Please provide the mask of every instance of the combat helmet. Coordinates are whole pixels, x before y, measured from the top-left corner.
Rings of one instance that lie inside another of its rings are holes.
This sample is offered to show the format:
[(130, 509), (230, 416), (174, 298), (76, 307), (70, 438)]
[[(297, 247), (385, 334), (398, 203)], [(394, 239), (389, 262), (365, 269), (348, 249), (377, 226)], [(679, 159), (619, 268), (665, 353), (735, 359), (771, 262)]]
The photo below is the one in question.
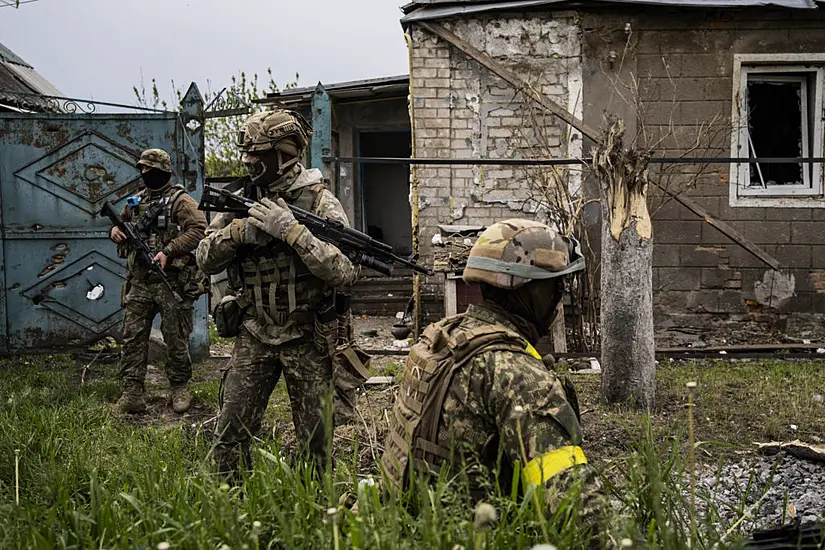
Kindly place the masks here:
[(585, 263), (579, 242), (575, 238), (562, 236), (545, 224), (535, 221), (523, 219), (510, 219), (493, 224), (480, 235), (470, 252), (463, 274), (463, 280), (468, 283), (486, 283), (502, 289), (517, 289), (532, 280), (550, 279), (570, 274), (584, 269)]
[(237, 135), (237, 146), (244, 153), (251, 153), (277, 150), (282, 157), (281, 168), (290, 166), (299, 160), (309, 142), (312, 131), (309, 125), (301, 115), (293, 111), (278, 108), (253, 115), (245, 121), (242, 128)]
[(171, 160), (170, 156), (166, 151), (156, 148), (148, 149), (142, 152), (140, 158), (136, 164), (137, 169), (143, 166), (152, 168), (156, 168), (165, 172), (172, 173)]

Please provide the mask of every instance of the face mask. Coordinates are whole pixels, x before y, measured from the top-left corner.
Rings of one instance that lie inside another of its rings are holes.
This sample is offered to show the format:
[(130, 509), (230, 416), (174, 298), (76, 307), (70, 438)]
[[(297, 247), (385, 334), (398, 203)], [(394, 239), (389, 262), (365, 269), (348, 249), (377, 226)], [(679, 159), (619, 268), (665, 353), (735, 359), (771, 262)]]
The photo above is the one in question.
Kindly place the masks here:
[[(492, 301), (505, 310), (518, 316), (531, 325), (531, 332), (536, 331), (534, 337), (539, 338), (548, 335), (550, 326), (555, 316), (556, 307), (563, 296), (564, 282), (557, 279), (531, 281), (516, 290), (505, 290), (490, 288), (488, 292)], [(485, 298), (489, 297), (485, 293)]]
[(263, 186), (275, 181), (280, 175), (279, 170), (279, 157), (276, 151), (267, 151), (267, 152), (260, 156), (245, 154), (243, 158), (243, 162), (250, 177), (256, 185)]
[(147, 171), (142, 173), (141, 176), (146, 187), (151, 190), (156, 190), (161, 188), (168, 183), (171, 177), (171, 173), (160, 170), (156, 168), (151, 168)]

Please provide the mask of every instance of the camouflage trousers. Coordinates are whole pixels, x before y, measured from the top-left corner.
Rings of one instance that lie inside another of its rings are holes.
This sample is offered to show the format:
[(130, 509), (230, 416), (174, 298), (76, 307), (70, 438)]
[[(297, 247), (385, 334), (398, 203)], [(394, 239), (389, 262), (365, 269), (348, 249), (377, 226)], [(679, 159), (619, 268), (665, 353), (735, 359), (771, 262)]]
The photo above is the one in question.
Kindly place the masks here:
[(192, 374), (192, 366), (189, 351), (189, 336), (193, 327), (193, 301), (184, 299), (183, 303), (177, 303), (163, 283), (152, 283), (132, 280), (124, 301), (124, 342), (120, 364), (120, 376), (123, 389), (142, 389), (147, 371), (149, 341), (153, 320), (159, 312), (161, 316), (161, 330), (167, 349), (165, 368), (167, 377), (172, 387), (186, 385)]
[(311, 338), (303, 338), (278, 346), (267, 345), (258, 340), (242, 327), (236, 339), (231, 361), (224, 374), (220, 398), (221, 409), (217, 427), (217, 439), (213, 453), (219, 472), (226, 475), (237, 475), (239, 468), (239, 460), (243, 460), (243, 467), (251, 467), (250, 441), (260, 432), (263, 416), (271, 395), (283, 371), (287, 391), (290, 399), (293, 421), (300, 450), (309, 454), (320, 468), (325, 465), (327, 455), (326, 432), (324, 418), (325, 405), (332, 396), (332, 372), (331, 359), (320, 353)]

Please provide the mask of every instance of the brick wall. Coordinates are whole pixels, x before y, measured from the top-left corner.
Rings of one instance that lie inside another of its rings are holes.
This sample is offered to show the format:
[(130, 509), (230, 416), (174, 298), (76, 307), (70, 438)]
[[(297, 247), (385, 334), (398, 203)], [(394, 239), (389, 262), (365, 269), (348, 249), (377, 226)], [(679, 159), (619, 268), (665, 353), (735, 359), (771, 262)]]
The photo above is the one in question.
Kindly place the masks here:
[[(571, 14), (537, 12), (443, 22), (454, 32), (484, 52), (505, 63), (559, 103), (570, 106), (575, 86), (582, 86), (583, 119), (592, 126), (600, 126), (604, 110), (620, 114), (627, 122), (629, 137), (643, 126), (648, 141), (668, 135), (658, 153), (677, 156), (697, 136), (697, 128), (717, 115), (729, 125), (733, 98), (733, 54), (738, 53), (825, 53), (825, 15), (816, 10), (749, 9), (745, 10), (683, 10), (658, 7), (644, 10), (621, 8)], [(706, 323), (714, 319), (765, 320), (765, 312), (802, 319), (825, 308), (825, 210), (820, 208), (734, 207), (729, 204), (729, 165), (681, 166), (670, 182), (676, 189), (690, 181), (694, 183), (686, 193), (716, 218), (724, 220), (781, 262), (781, 274), (774, 274), (766, 265), (678, 203), (654, 198), (654, 287), (657, 324)], [(450, 158), (492, 158), (537, 157), (536, 135), (529, 132), (530, 107), (504, 82), (424, 30), (413, 29), (413, 76), (418, 156)], [(420, 167), (421, 249), (427, 256), (437, 223), (489, 223), (506, 217), (535, 215), (535, 204), (530, 202), (529, 174), (517, 169), (456, 167)], [(572, 156), (566, 128), (550, 116), (539, 124), (545, 155)], [(717, 133), (714, 142), (696, 154), (730, 155), (730, 128)], [(641, 111), (632, 104), (634, 82), (638, 84)], [(610, 84), (616, 76), (628, 87), (618, 88)], [(589, 217), (597, 236), (598, 219)], [(590, 180), (584, 187), (592, 194), (595, 188)], [(625, 50), (630, 23), (630, 47)]]
[[(677, 185), (694, 179), (695, 183), (686, 193), (717, 219), (724, 220), (779, 261), (783, 269), (775, 281), (771, 268), (679, 204), (654, 200), (654, 289), (657, 323), (708, 322), (713, 318), (740, 320), (763, 319), (765, 313), (816, 313), (825, 306), (825, 287), (819, 282), (825, 279), (825, 210), (817, 208), (731, 207), (729, 197), (729, 165), (683, 167), (684, 176), (674, 180)], [(729, 122), (734, 92), (733, 57), (736, 53), (819, 53), (825, 51), (825, 17), (815, 10), (761, 10), (695, 12), (676, 11), (631, 17), (599, 17), (602, 26), (622, 28), (630, 20), (635, 36), (631, 40), (644, 111), (644, 126), (655, 136), (667, 135), (673, 122), (673, 137), (666, 140), (664, 154), (678, 155), (697, 133), (697, 126), (710, 121), (715, 115)], [(730, 132), (726, 129), (705, 152), (723, 157), (730, 155)]]
[[(524, 103), (513, 87), (440, 39), (414, 26), (411, 76), (415, 101), (416, 155), (420, 157), (447, 158), (534, 158), (568, 155), (569, 134), (555, 117), (541, 115), (529, 104)], [(581, 56), (578, 28), (570, 14), (531, 16), (518, 15), (449, 21), (442, 23), (469, 43), (502, 62), (560, 104), (580, 102)], [(431, 239), (440, 224), (490, 224), (498, 220), (516, 217), (540, 217), (536, 186), (535, 169), (497, 166), (420, 166), (418, 170), (421, 249), (425, 261), (431, 250)], [(441, 283), (435, 278), (425, 289), (430, 292), (441, 292)]]
[[(413, 38), (412, 75), (415, 99), (416, 135), (416, 154), (421, 157), (452, 158), (509, 158), (534, 157), (538, 149), (557, 156), (566, 155), (566, 136), (562, 127), (553, 117), (543, 117), (535, 123), (531, 122), (532, 108), (525, 105), (511, 86), (441, 40), (416, 27)], [(512, 167), (431, 167), (418, 168), (422, 253), (429, 253), (429, 242), (439, 224), (488, 224), (493, 220), (526, 215), (531, 218), (536, 209), (524, 170)], [(580, 41), (572, 19), (543, 16), (532, 18), (517, 17), (491, 19), (471, 19), (443, 23), (468, 42), (515, 69), (548, 96), (563, 104), (568, 103), (568, 83), (571, 64), (580, 67)]]

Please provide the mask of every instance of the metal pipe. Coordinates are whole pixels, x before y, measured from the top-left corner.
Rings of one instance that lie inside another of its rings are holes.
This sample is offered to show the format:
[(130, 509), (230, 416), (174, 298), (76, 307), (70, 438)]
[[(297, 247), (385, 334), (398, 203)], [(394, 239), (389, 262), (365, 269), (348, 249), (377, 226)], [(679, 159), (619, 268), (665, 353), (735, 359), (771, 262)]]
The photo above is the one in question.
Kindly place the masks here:
[[(413, 145), (413, 156), (409, 158), (399, 157), (324, 157), (324, 160), (335, 161), (341, 163), (366, 164), (405, 164), (413, 166), (420, 165), (456, 165), (479, 166), (483, 165), (522, 166), (587, 165), (591, 159), (573, 159), (569, 158), (549, 159), (451, 159), (429, 158), (415, 158)], [(729, 158), (725, 157), (654, 157), (649, 160), (649, 164), (748, 164), (757, 162), (763, 164), (820, 164), (825, 163), (825, 157), (792, 158), (774, 157)]]

